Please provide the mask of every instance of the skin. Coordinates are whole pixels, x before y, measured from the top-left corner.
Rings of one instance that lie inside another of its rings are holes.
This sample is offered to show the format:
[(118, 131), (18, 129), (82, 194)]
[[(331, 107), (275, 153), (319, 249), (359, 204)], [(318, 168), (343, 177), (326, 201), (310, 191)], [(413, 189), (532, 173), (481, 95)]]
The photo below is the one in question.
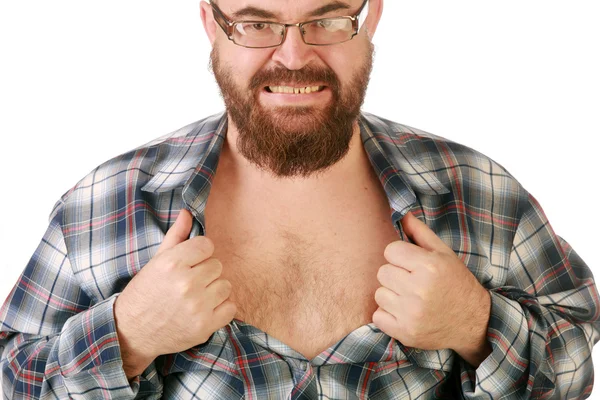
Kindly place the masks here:
[(451, 348), (473, 366), (478, 366), (492, 351), (491, 346), (487, 340), (487, 328), (491, 303), (490, 293), (485, 289), (452, 250), (423, 223), (409, 212), (402, 220), (402, 226), (405, 233), (414, 242), (395, 241), (388, 245), (383, 254), (389, 263), (380, 267), (377, 277), (382, 286), (375, 292), (375, 299), (379, 307), (373, 315), (373, 321), (381, 330), (410, 347), (431, 350)]
[[(232, 284), (221, 278), (222, 264), (212, 257), (214, 246), (208, 237), (199, 237), (187, 240), (192, 221), (190, 213), (184, 210), (168, 232), (158, 254), (132, 280), (117, 299), (114, 310), (125, 373), (130, 378), (139, 375), (158, 355), (179, 352), (204, 342), (211, 334), (231, 321), (238, 309), (229, 299)], [(415, 245), (396, 240), (386, 248), (384, 256), (389, 263), (381, 267), (377, 277), (382, 287), (376, 291), (375, 300), (380, 307), (373, 315), (373, 322), (388, 335), (409, 346), (427, 349), (451, 348), (476, 368), (492, 351), (486, 337), (491, 297), (453, 252), (426, 226), (409, 214), (402, 221), (404, 229)], [(359, 66), (356, 56), (368, 54), (371, 37), (376, 31), (383, 7), (383, 0), (371, 0), (368, 17), (358, 36), (345, 43), (322, 47), (305, 45), (297, 28), (289, 29), (286, 40), (280, 47), (265, 49), (248, 49), (236, 45), (228, 39), (213, 18), (210, 4), (200, 2), (200, 14), (207, 35), (213, 46), (217, 45), (221, 62), (233, 70), (232, 79), (239, 88), (247, 88), (250, 80), (258, 70), (282, 66), (291, 70), (298, 70), (308, 65), (327, 66), (335, 72), (342, 86), (348, 85)], [(293, 209), (298, 198), (307, 203), (307, 194), (320, 199), (313, 211), (316, 216), (324, 203), (339, 204), (347, 187), (361, 187), (369, 175), (369, 162), (360, 141), (358, 125), (355, 121), (347, 155), (322, 173), (305, 176), (280, 177), (259, 168), (247, 160), (236, 148), (237, 130), (231, 119), (219, 163), (219, 173), (234, 175), (254, 189), (278, 194), (272, 198), (271, 207)], [(227, 16), (246, 5), (252, 4), (277, 13), (279, 22), (292, 23), (307, 20), (306, 13), (323, 5), (321, 0), (260, 0), (219, 0), (219, 6)], [(353, 11), (359, 8), (361, 0), (347, 0)], [(324, 97), (319, 102), (310, 104), (317, 109), (324, 107), (328, 99)], [(324, 16), (345, 15), (342, 10)], [(288, 125), (301, 124), (302, 120), (288, 121)], [(184, 311), (172, 314), (173, 309)], [(155, 304), (166, 304), (158, 309)]]
[(152, 259), (129, 283), (117, 299), (114, 306), (114, 312), (124, 369), (128, 379), (140, 375), (154, 359), (160, 355), (180, 352), (206, 341), (212, 333), (229, 323), (237, 311), (237, 307), (229, 298), (231, 291), (231, 282), (221, 278), (223, 267), (220, 261), (211, 257), (214, 251), (214, 246), (211, 240), (205, 237), (195, 237), (188, 240), (193, 218), (189, 211), (182, 210), (177, 219), (166, 235), (157, 253)]
[[(245, 91), (251, 79), (258, 71), (281, 67), (291, 70), (300, 70), (308, 66), (327, 67), (335, 73), (343, 88), (348, 86), (359, 69), (370, 48), (370, 38), (367, 32), (371, 35), (375, 33), (382, 11), (382, 0), (370, 1), (369, 14), (359, 34), (350, 41), (332, 46), (309, 46), (304, 43), (297, 28), (290, 28), (284, 43), (279, 47), (263, 49), (251, 49), (238, 46), (228, 39), (222, 30), (213, 19), (211, 6), (205, 2), (200, 3), (201, 18), (208, 37), (213, 47), (218, 46), (220, 63), (232, 71), (231, 77), (235, 86)], [(221, 10), (227, 15), (232, 15), (238, 10), (247, 5), (255, 5), (278, 14), (277, 22), (292, 23), (315, 18), (306, 16), (309, 12), (324, 5), (322, 1), (313, 0), (300, 2), (287, 0), (283, 1), (274, 0), (257, 2), (248, 2), (236, 0), (222, 0), (218, 3)], [(296, 177), (292, 180), (274, 177), (267, 183), (277, 189), (281, 185), (282, 189), (291, 190), (295, 193), (308, 189), (300, 186), (289, 185), (290, 182), (310, 185), (325, 185), (337, 180), (340, 176), (355, 170), (355, 164), (348, 165), (343, 159), (319, 177), (313, 176), (302, 178)], [(254, 166), (238, 151), (236, 143), (239, 135), (237, 128), (230, 118), (227, 135), (227, 146), (231, 151), (232, 161), (248, 170), (248, 175), (244, 178), (263, 182), (268, 178), (264, 171)], [(360, 0), (354, 0), (347, 2), (351, 6), (349, 10), (340, 10), (323, 15), (323, 17), (344, 15), (358, 9), (363, 2)], [(323, 109), (330, 100), (326, 98), (322, 102), (309, 104), (317, 109)], [(286, 121), (292, 127), (301, 126), (305, 123), (301, 117), (294, 121)], [(356, 121), (353, 125), (353, 140), (357, 142), (359, 131)], [(362, 152), (362, 147), (356, 146), (352, 151)], [(265, 101), (263, 107), (276, 106)], [(357, 56), (362, 58), (357, 63)]]

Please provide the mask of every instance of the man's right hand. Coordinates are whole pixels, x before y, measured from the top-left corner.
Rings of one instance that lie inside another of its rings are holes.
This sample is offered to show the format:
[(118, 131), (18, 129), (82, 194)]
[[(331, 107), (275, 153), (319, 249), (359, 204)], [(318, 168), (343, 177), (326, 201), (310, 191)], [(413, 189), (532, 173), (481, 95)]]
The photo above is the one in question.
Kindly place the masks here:
[(206, 342), (213, 333), (229, 323), (236, 313), (236, 306), (229, 298), (231, 291), (231, 283), (227, 280), (221, 279), (222, 265), (220, 261), (211, 257), (214, 251), (214, 245), (210, 239), (200, 236), (188, 239), (192, 224), (193, 217), (189, 211), (182, 210), (174, 224), (168, 231), (157, 253), (151, 260), (129, 283), (117, 299), (114, 306), (114, 312), (124, 370), (129, 379), (142, 373), (158, 355), (176, 353)]

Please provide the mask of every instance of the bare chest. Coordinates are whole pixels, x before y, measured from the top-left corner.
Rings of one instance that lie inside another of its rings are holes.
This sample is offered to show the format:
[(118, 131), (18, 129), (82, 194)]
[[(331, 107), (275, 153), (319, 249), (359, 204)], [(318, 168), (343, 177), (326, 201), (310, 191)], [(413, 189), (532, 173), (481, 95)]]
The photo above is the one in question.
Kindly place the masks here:
[(374, 294), (379, 285), (376, 277), (379, 267), (386, 263), (383, 254), (386, 244), (399, 239), (389, 219), (350, 229), (346, 222), (335, 225), (318, 225), (312, 229), (305, 227), (294, 230), (288, 227), (258, 226), (254, 228), (243, 223), (232, 224), (214, 214), (212, 219), (207, 217), (207, 234), (215, 243), (215, 256), (223, 263), (223, 276), (232, 283), (232, 299), (239, 309), (235, 318), (250, 324), (276, 338), (311, 359), (355, 329), (371, 322), (371, 317), (377, 306), (374, 300)]

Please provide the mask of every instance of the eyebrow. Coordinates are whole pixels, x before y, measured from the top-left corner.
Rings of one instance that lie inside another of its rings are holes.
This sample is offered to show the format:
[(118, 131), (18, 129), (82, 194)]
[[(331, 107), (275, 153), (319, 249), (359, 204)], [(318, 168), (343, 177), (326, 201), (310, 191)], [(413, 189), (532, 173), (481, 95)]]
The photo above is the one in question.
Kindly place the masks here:
[[(231, 14), (231, 17), (234, 21), (244, 17), (254, 17), (270, 19), (276, 19), (279, 15), (273, 12), (254, 6), (247, 6)], [(342, 1), (336, 0), (318, 8), (308, 13), (306, 17), (317, 17), (334, 11), (351, 9), (350, 5)]]

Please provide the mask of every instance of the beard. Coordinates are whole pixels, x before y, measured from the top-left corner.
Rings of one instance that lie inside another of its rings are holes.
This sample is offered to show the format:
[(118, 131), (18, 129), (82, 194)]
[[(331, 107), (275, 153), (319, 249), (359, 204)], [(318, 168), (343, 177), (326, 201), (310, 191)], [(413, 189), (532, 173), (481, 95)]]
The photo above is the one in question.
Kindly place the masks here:
[[(353, 132), (353, 124), (357, 120), (364, 100), (373, 63), (374, 47), (369, 41), (369, 50), (365, 60), (346, 86), (342, 85), (334, 72), (326, 66), (320, 67), (308, 65), (298, 70), (290, 70), (281, 66), (266, 70), (260, 70), (251, 79), (247, 87), (240, 87), (234, 83), (234, 73), (231, 68), (221, 63), (217, 43), (211, 52), (210, 65), (221, 91), (227, 112), (239, 133), (236, 144), (238, 150), (251, 164), (278, 177), (306, 177), (323, 172), (343, 158), (348, 152)], [(304, 106), (286, 106), (267, 109), (262, 106), (259, 100), (260, 92), (267, 86), (281, 82), (319, 82), (330, 89), (331, 97), (328, 104), (323, 108)]]

